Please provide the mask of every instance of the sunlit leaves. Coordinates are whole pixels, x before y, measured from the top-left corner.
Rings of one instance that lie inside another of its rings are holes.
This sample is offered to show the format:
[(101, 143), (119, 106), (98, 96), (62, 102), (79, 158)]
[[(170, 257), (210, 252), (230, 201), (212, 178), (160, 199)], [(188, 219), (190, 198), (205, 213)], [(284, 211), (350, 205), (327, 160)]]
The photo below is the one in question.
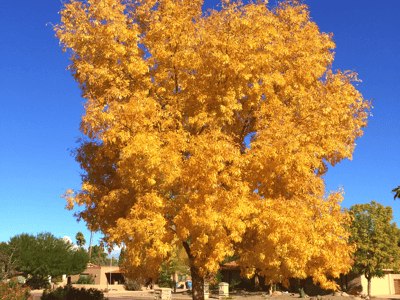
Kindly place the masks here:
[[(157, 277), (159, 265), (171, 256), (176, 245), (186, 243), (191, 265), (198, 269), (201, 276), (217, 271), (222, 260), (227, 256), (240, 254), (243, 273), (250, 276), (257, 272), (274, 281), (284, 281), (288, 278), (312, 276), (325, 287), (335, 287), (326, 278), (349, 270), (349, 257), (354, 249), (348, 245), (344, 226), (349, 221), (347, 215), (340, 213), (341, 193), (333, 193), (326, 197), (323, 177), (329, 164), (333, 165), (352, 155), (356, 139), (362, 135), (370, 105), (353, 86), (357, 74), (331, 70), (334, 44), (331, 35), (320, 32), (316, 24), (310, 20), (306, 6), (296, 2), (284, 2), (272, 10), (262, 1), (246, 4), (228, 0), (220, 10), (201, 11), (202, 0), (90, 0), (83, 2), (72, 0), (63, 8), (61, 24), (54, 28), (65, 50), (70, 50), (72, 63), (70, 67), (86, 99), (81, 131), (89, 138), (81, 143), (75, 154), (83, 170), (81, 191), (66, 193), (70, 208), (76, 203), (86, 208), (77, 216), (90, 223), (93, 229), (103, 231), (107, 243), (127, 246), (125, 269), (130, 276)], [(251, 138), (250, 145), (246, 145), (245, 138)]]

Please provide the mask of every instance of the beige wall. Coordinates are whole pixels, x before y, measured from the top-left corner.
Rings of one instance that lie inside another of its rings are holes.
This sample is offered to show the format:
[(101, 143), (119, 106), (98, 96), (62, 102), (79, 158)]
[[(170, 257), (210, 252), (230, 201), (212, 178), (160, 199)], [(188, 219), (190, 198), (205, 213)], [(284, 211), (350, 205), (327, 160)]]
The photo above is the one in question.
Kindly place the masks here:
[(121, 291), (125, 291), (125, 289), (124, 285), (88, 285), (74, 284), (73, 286), (76, 288), (81, 289), (79, 288), (91, 289), (89, 288), (100, 290), (104, 290), (107, 288), (114, 290)]
[[(96, 286), (97, 285), (107, 285), (109, 279), (110, 273), (110, 272), (114, 271), (119, 270), (119, 267), (110, 267), (102, 266), (101, 268), (95, 267), (89, 267), (84, 271), (81, 274), (90, 274), (94, 276)], [(71, 276), (71, 281), (74, 282), (78, 280), (80, 276), (80, 274), (77, 275), (75, 275)]]
[[(385, 277), (381, 278), (377, 278), (377, 277), (371, 279), (371, 295), (383, 295), (394, 294), (393, 283), (393, 274), (386, 274)], [(361, 278), (361, 283), (363, 287), (363, 291), (364, 293), (368, 293), (368, 282), (364, 275), (362, 275)]]
[(98, 284), (105, 285), (106, 285), (108, 280), (109, 280), (110, 274), (110, 270), (111, 272), (114, 271), (119, 270), (119, 267), (108, 267), (102, 266), (101, 268), (100, 283)]

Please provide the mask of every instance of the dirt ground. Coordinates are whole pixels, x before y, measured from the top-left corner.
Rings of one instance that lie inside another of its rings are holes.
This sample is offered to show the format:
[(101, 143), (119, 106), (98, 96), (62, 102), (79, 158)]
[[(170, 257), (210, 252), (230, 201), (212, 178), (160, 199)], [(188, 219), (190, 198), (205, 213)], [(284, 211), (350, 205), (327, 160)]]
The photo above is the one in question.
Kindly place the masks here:
[[(296, 293), (284, 293), (281, 295), (273, 295), (269, 297), (264, 295), (265, 296), (259, 295), (236, 295), (238, 296), (232, 295), (234, 299), (241, 300), (241, 299), (252, 300), (262, 299), (269, 300), (281, 300), (300, 299), (300, 294)], [(332, 294), (318, 296), (324, 300), (352, 300), (356, 297), (352, 295), (346, 296), (333, 296)], [(307, 300), (317, 300), (317, 296), (308, 296), (308, 298), (303, 298), (301, 299)], [(372, 297), (373, 300), (388, 300), (388, 298), (378, 298)]]
[[(229, 294), (232, 296), (232, 300), (317, 300), (316, 296), (310, 296), (307, 298), (300, 298), (300, 295), (297, 293), (284, 293), (281, 295), (273, 295), (269, 297), (268, 296), (267, 292), (242, 292), (236, 293), (234, 292)], [(139, 292), (132, 292), (126, 291), (122, 292), (114, 291), (116, 292), (105, 293), (104, 296), (111, 300), (125, 300), (129, 299), (138, 300), (154, 300), (154, 294), (149, 291)], [(191, 300), (193, 296), (185, 291), (180, 291), (177, 293), (172, 293), (172, 300)], [(348, 296), (334, 296), (331, 294), (319, 296), (324, 300), (355, 300), (353, 295)], [(395, 297), (391, 298), (388, 294), (388, 297), (381, 298), (373, 296), (371, 300), (400, 300), (400, 297)], [(34, 300), (39, 300), (41, 295), (41, 291), (37, 290), (32, 293), (32, 294)], [(218, 294), (211, 294), (209, 300), (221, 300), (224, 298), (218, 296)]]
[[(317, 296), (307, 296), (307, 298), (300, 298), (300, 293), (284, 293), (281, 295), (273, 295), (269, 297), (267, 293), (248, 293), (242, 294), (244, 293), (232, 294), (231, 295), (234, 300), (289, 300), (293, 299), (300, 300), (300, 299), (305, 300), (317, 300)], [(324, 300), (354, 300), (355, 296), (351, 295), (347, 296), (334, 296), (331, 294), (327, 294), (329, 295), (324, 295), (318, 296)], [(370, 300), (390, 300), (390, 298), (380, 298), (372, 296)], [(399, 298), (395, 298), (393, 299), (399, 300)]]

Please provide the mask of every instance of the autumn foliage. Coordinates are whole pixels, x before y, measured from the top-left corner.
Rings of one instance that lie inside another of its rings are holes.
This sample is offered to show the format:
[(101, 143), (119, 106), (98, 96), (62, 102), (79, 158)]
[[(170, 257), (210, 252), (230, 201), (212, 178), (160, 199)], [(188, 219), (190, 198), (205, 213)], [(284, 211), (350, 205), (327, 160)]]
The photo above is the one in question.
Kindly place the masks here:
[(15, 300), (31, 300), (33, 299), (30, 293), (30, 288), (18, 283), (16, 279), (14, 278), (7, 282), (0, 282), (0, 300), (6, 300), (10, 299)]
[(269, 280), (287, 283), (287, 278), (311, 276), (324, 287), (336, 287), (325, 277), (349, 271), (349, 258), (354, 249), (346, 243), (348, 235), (342, 226), (350, 221), (341, 210), (342, 191), (326, 194), (323, 177), (329, 165), (334, 165), (346, 158), (351, 158), (356, 139), (363, 134), (370, 105), (351, 83), (358, 80), (354, 72), (331, 71), (335, 45), (330, 34), (322, 33), (310, 17), (306, 5), (289, 1), (272, 8), (264, 1), (246, 4), (226, 0), (219, 10), (201, 11), (202, 0), (72, 0), (63, 8), (61, 23), (54, 29), (62, 45), (71, 55), (71, 70), (86, 100), (80, 131), (86, 136), (75, 151), (76, 159), (84, 170), (80, 191), (69, 191), (65, 194), (70, 210), (76, 202), (86, 208), (76, 216), (84, 219), (93, 229), (103, 231), (107, 244), (127, 245), (126, 261), (123, 268), (132, 277), (156, 278), (161, 264), (167, 260), (176, 246), (184, 247), (189, 257), (194, 287), (194, 298), (201, 298), (202, 281), (205, 275), (216, 272), (225, 257), (239, 253), (243, 275), (253, 276), (256, 272)]

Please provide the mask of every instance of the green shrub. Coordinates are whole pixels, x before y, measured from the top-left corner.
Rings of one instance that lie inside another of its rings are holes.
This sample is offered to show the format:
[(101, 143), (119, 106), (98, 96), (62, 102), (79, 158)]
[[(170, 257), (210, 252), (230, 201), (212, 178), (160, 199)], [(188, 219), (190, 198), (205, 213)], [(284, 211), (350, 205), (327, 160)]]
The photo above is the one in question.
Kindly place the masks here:
[(12, 289), (18, 286), (18, 282), (16, 280), (12, 279), (8, 281), (8, 288), (11, 289)]
[(159, 287), (172, 288), (174, 287), (174, 283), (172, 279), (171, 281), (171, 276), (165, 273), (161, 273), (159, 279), (158, 278), (158, 283)]
[(75, 282), (72, 283), (74, 284), (94, 284), (94, 278), (92, 274), (88, 275), (90, 276), (80, 276), (79, 280)]
[(63, 280), (62, 281), (62, 276), (60, 275), (58, 276), (54, 278), (53, 277), (51, 281), (54, 283), (62, 282)]
[(47, 278), (37, 277), (33, 276), (33, 277), (27, 279), (25, 285), (29, 286), (32, 289), (46, 289), (50, 287), (50, 286), (49, 282)]
[(9, 282), (6, 282), (0, 283), (0, 299), (25, 300), (31, 300), (32, 298), (30, 294), (30, 290), (28, 287), (24, 287), (21, 283), (20, 285), (16, 280), (11, 279)]
[(92, 288), (88, 289), (82, 288), (78, 289), (69, 285), (65, 285), (67, 286), (57, 288), (56, 290), (50, 292), (50, 291), (45, 290), (42, 295), (41, 300), (105, 300), (104, 294), (100, 291)]
[(139, 280), (133, 280), (128, 278), (124, 276), (124, 286), (126, 290), (133, 291), (141, 291), (142, 287)]
[(303, 288), (299, 288), (300, 298), (304, 298), (305, 297), (305, 293)]
[(211, 284), (210, 282), (209, 288), (213, 290), (214, 289), (218, 289), (219, 287), (219, 283), (222, 282), (223, 276), (221, 273), (217, 273), (215, 276), (215, 283)]
[(236, 281), (234, 278), (229, 285), (230, 290), (234, 290), (236, 287), (238, 285), (242, 282), (240, 281)]

